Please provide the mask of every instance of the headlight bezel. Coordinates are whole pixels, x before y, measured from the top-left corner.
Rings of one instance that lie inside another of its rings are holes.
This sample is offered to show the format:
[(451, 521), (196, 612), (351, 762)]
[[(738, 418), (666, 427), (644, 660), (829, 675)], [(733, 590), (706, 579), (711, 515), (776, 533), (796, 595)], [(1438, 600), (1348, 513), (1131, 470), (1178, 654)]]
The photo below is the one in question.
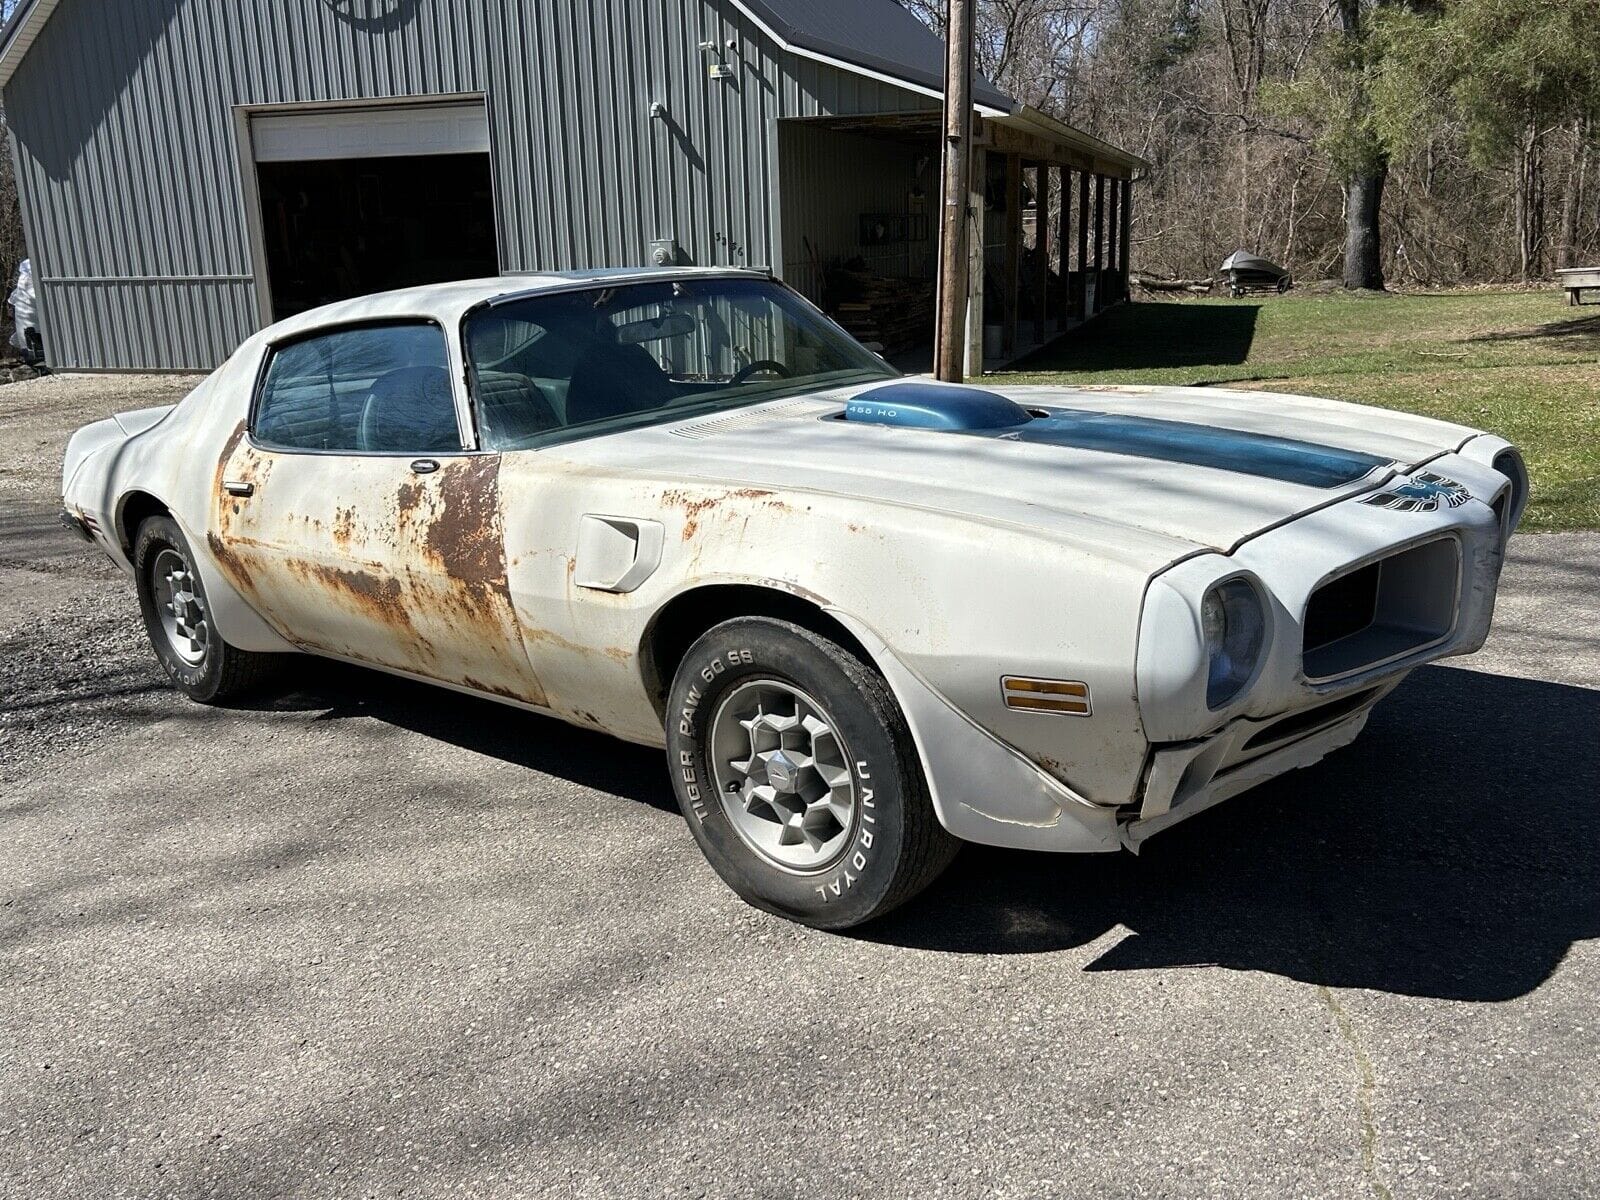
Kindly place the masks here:
[(1271, 641), (1268, 610), (1262, 587), (1250, 574), (1241, 571), (1213, 582), (1200, 597), (1199, 625), (1205, 665), (1204, 696), (1207, 709), (1214, 713), (1228, 709), (1248, 693), (1267, 659)]

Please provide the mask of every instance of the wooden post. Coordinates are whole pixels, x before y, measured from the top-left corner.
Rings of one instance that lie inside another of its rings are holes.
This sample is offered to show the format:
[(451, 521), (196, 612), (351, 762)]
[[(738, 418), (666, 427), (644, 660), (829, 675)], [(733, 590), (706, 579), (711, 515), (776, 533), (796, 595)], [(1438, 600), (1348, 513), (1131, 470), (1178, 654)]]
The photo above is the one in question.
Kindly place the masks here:
[(1118, 186), (1118, 179), (1106, 179), (1106, 273), (1110, 278), (1110, 285), (1106, 289), (1106, 298), (1114, 302), (1123, 297), (1117, 295), (1118, 262), (1123, 262), (1117, 255), (1117, 235), (1122, 226), (1117, 217), (1117, 206), (1122, 198), (1122, 187)]
[(974, 0), (950, 0), (945, 82), (943, 168), (935, 359), (936, 378), (959, 383), (963, 378), (969, 287), (968, 228), (971, 158), (974, 13)]
[(1081, 319), (1087, 319), (1090, 315), (1087, 309), (1087, 288), (1089, 264), (1090, 174), (1086, 171), (1079, 171), (1078, 210), (1079, 217), (1077, 265), (1078, 269), (1077, 316)]
[(1050, 226), (1050, 168), (1044, 161), (1035, 163), (1035, 229), (1036, 233), (1035, 260), (1035, 344), (1041, 344), (1045, 341), (1048, 297)]
[(969, 254), (969, 294), (967, 321), (965, 364), (967, 377), (980, 377), (984, 370), (984, 340), (985, 330), (984, 295), (987, 265), (986, 248), (986, 217), (988, 167), (986, 150), (975, 147), (972, 153), (970, 189), (968, 246)]
[(1095, 177), (1094, 253), (1093, 265), (1095, 288), (1094, 310), (1097, 314), (1104, 306), (1104, 292), (1102, 274), (1104, 267), (1105, 229), (1105, 189), (1106, 177), (1098, 173)]
[(1057, 305), (1060, 322), (1059, 328), (1064, 329), (1071, 310), (1070, 265), (1071, 217), (1071, 174), (1069, 168), (1062, 166), (1057, 169), (1060, 197), (1058, 230), (1056, 240), (1059, 263)]
[(1011, 154), (1006, 158), (1006, 233), (1005, 284), (1007, 305), (1003, 344), (1004, 350), (1008, 355), (1016, 349), (1020, 314), (1021, 185), (1022, 161), (1019, 155)]
[(1118, 201), (1120, 193), (1119, 181), (1109, 177), (1107, 191), (1106, 238), (1107, 245), (1106, 262), (1106, 273), (1113, 281), (1107, 289), (1107, 302), (1113, 302), (1118, 298), (1114, 280), (1117, 274), (1119, 261), (1118, 252)]
[(1119, 243), (1121, 258), (1120, 264), (1122, 284), (1122, 294), (1125, 300), (1130, 295), (1130, 253), (1132, 178), (1122, 181), (1122, 202), (1120, 206), (1121, 232)]

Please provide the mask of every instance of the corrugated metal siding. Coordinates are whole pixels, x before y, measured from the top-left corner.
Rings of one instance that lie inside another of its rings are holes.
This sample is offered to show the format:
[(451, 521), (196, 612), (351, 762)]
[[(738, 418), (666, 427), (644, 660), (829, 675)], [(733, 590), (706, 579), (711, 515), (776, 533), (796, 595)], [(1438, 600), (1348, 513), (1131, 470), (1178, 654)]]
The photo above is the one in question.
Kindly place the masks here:
[[(784, 52), (726, 0), (407, 0), (337, 6), (319, 0), (175, 0), (161, 5), (64, 0), (6, 90), (51, 360), (61, 368), (202, 369), (215, 365), (259, 323), (233, 107), (484, 93), (489, 111), (504, 271), (640, 264), (652, 238), (676, 236), (690, 262), (766, 266), (780, 262), (777, 120), (784, 117), (908, 111), (932, 106), (923, 96)], [(711, 81), (701, 40), (737, 47), (723, 53), (736, 78)], [(650, 120), (651, 101), (665, 104), (667, 120)]]

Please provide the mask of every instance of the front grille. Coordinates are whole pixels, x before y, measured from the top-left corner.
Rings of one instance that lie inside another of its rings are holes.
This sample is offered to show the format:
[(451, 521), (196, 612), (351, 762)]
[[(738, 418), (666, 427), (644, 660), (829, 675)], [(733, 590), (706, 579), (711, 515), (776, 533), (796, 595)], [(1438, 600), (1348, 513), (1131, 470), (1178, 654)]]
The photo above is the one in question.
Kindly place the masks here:
[(1452, 536), (1427, 542), (1359, 567), (1324, 583), (1310, 596), (1303, 620), (1302, 660), (1305, 677), (1314, 681), (1339, 677), (1390, 662), (1442, 640), (1454, 629), (1462, 566), (1459, 545)]

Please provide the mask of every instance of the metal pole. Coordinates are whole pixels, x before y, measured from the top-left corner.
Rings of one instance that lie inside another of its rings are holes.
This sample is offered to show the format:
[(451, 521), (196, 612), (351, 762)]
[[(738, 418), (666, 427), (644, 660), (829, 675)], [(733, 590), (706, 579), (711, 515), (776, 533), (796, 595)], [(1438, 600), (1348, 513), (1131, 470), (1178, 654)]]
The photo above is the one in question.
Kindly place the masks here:
[(936, 377), (953, 383), (963, 381), (969, 285), (969, 266), (967, 242), (971, 160), (973, 59), (975, 0), (949, 0), (944, 115), (943, 175), (935, 357)]

